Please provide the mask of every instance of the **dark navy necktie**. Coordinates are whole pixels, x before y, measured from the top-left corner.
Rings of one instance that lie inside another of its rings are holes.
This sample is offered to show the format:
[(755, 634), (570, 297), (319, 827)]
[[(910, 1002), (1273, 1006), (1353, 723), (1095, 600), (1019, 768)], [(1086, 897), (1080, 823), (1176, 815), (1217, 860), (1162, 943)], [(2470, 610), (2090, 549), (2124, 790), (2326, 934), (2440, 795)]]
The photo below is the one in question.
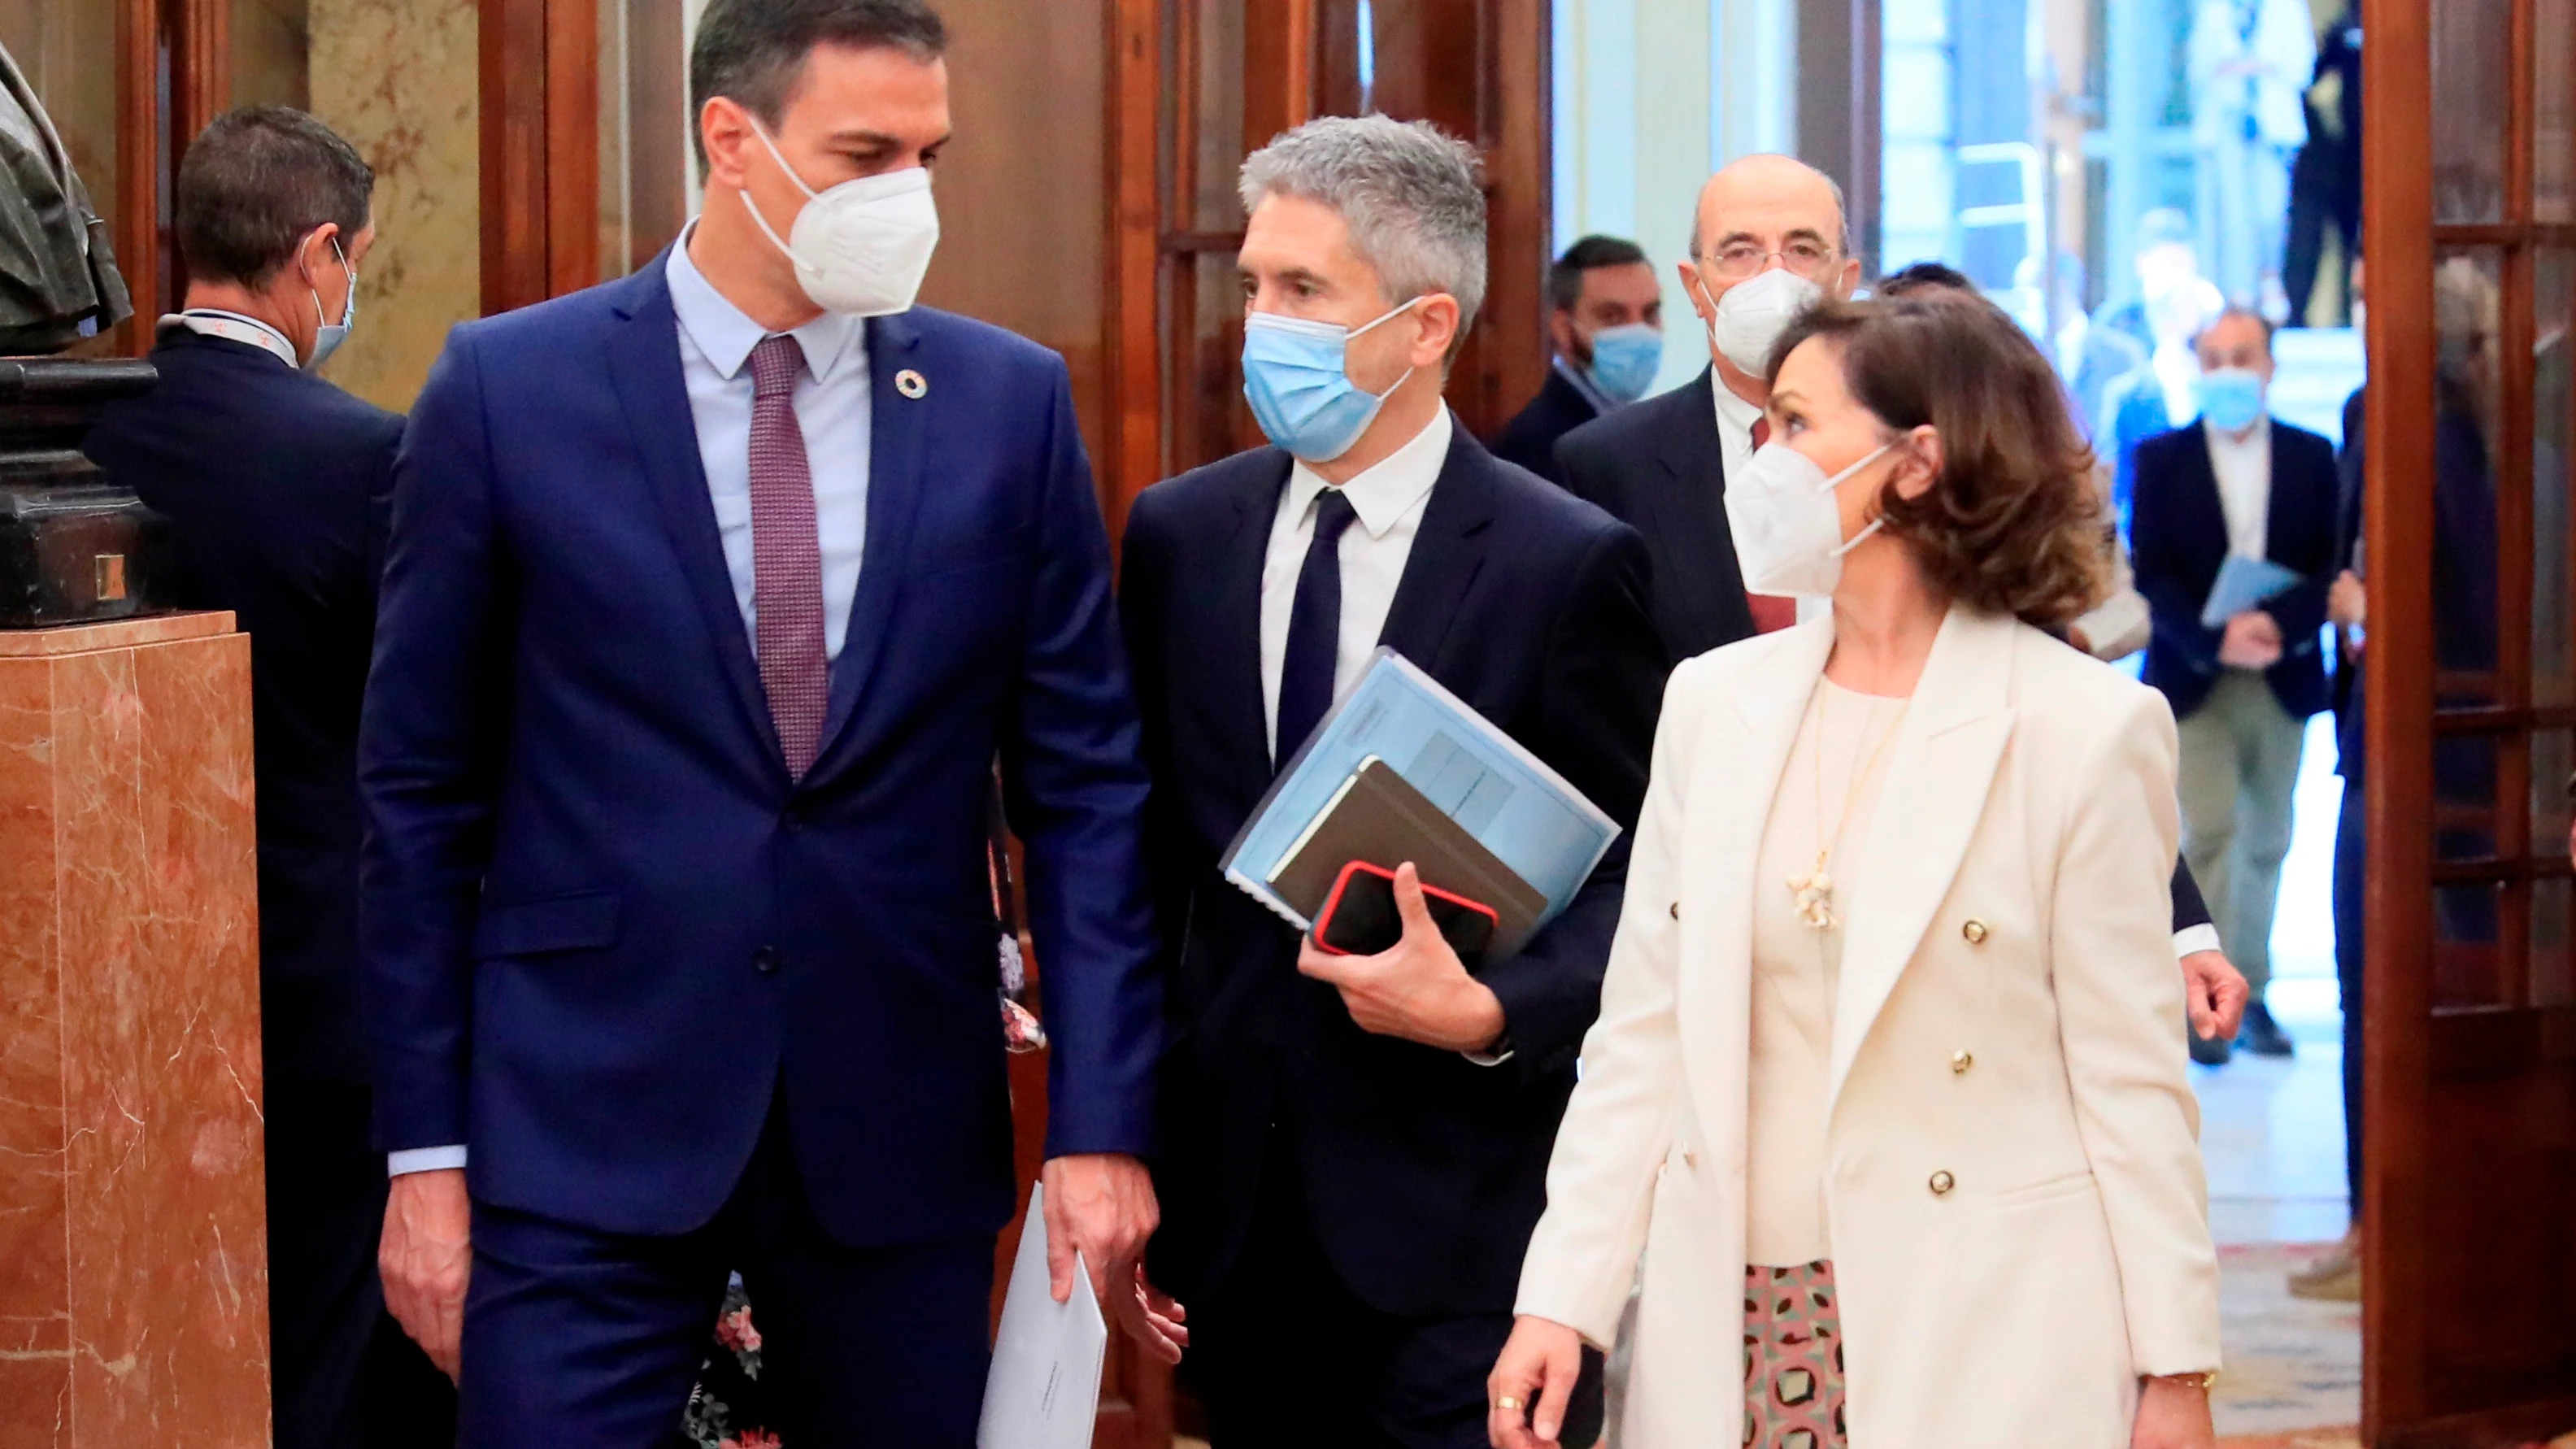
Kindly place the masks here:
[(1356, 515), (1352, 504), (1338, 489), (1326, 488), (1317, 499), (1313, 535), (1296, 585), (1277, 698), (1275, 764), (1284, 766), (1321, 721), (1332, 703), (1340, 632), (1342, 596), (1338, 544)]

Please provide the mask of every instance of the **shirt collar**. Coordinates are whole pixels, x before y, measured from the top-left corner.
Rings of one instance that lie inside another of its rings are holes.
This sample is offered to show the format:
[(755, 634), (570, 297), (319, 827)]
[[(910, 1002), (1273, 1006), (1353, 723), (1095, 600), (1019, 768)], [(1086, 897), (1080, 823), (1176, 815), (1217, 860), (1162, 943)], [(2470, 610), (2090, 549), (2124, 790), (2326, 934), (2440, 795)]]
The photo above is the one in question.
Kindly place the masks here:
[[(666, 281), (680, 325), (705, 359), (727, 380), (738, 377), (755, 347), (768, 333), (717, 289), (692, 262), (687, 248), (695, 226), (694, 221), (671, 249), (666, 266)], [(828, 311), (787, 333), (796, 339), (804, 352), (808, 372), (818, 381), (826, 380), (843, 364), (865, 359), (864, 328), (861, 319)]]
[[(1341, 492), (1352, 503), (1357, 523), (1374, 539), (1381, 539), (1429, 493), (1438, 480), (1451, 446), (1455, 426), (1445, 402), (1420, 432), (1390, 456), (1341, 485)], [(1291, 517), (1301, 518), (1312, 503), (1330, 484), (1301, 460), (1292, 467), (1288, 499)]]
[(272, 324), (243, 314), (214, 308), (194, 308), (160, 318), (156, 331), (180, 329), (196, 334), (260, 348), (283, 362), (291, 369), (301, 370), (294, 344)]
[(1763, 417), (1763, 408), (1740, 397), (1727, 387), (1722, 379), (1712, 374), (1711, 381), (1716, 404), (1717, 417), (1721, 424), (1730, 424), (1738, 431), (1749, 436), (1754, 424)]
[(2268, 449), (2271, 423), (2266, 414), (2259, 416), (2253, 427), (2240, 438), (2222, 432), (2204, 418), (2202, 422), (2203, 431), (2211, 447), (2229, 452), (2250, 453), (2260, 449)]

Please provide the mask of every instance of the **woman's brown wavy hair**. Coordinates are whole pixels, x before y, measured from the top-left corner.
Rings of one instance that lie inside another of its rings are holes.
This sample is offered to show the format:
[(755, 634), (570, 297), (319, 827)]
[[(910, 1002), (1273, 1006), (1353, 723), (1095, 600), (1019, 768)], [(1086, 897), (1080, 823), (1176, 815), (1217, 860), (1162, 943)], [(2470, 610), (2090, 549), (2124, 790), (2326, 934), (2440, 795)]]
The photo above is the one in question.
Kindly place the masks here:
[(1929, 424), (1940, 436), (1944, 463), (1932, 486), (1915, 498), (1902, 497), (1892, 481), (1876, 500), (1888, 532), (1910, 544), (1931, 576), (1954, 600), (1986, 612), (2008, 613), (2041, 628), (2061, 629), (2100, 601), (2110, 573), (2108, 510), (2095, 481), (2095, 456), (2074, 423), (2057, 375), (2025, 333), (2002, 311), (1975, 295), (1925, 291), (1882, 301), (1819, 303), (1797, 318), (1776, 344), (1769, 370), (1774, 380), (1788, 354), (1808, 340), (1825, 340), (1838, 354), (1847, 388), (1860, 404), (1900, 434)]

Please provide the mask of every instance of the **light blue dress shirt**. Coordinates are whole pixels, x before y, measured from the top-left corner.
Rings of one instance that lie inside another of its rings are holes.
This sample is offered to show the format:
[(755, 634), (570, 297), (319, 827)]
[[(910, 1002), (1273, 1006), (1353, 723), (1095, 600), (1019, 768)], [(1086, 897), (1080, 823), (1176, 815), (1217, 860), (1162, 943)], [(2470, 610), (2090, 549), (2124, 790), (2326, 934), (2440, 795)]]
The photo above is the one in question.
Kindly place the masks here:
[[(872, 386), (863, 321), (828, 312), (791, 331), (805, 353), (806, 370), (798, 379), (793, 402), (806, 445), (815, 496), (827, 656), (836, 660), (843, 647), (864, 552), (870, 472)], [(747, 363), (765, 330), (718, 292), (690, 260), (686, 234), (670, 254), (665, 273), (677, 319), (679, 347), (699, 448), (731, 581), (746, 630), (755, 634), (756, 609), (749, 464), (755, 384)]]
[[(828, 312), (792, 331), (807, 359), (793, 398), (815, 492), (827, 656), (836, 660), (845, 640), (864, 551), (870, 467), (872, 385), (862, 320)], [(670, 254), (665, 273), (678, 321), (678, 344), (699, 448), (735, 598), (756, 653), (756, 606), (749, 461), (755, 385), (747, 361), (766, 332), (715, 289), (689, 259), (686, 234)], [(468, 1153), (460, 1144), (391, 1152), (387, 1168), (392, 1176), (466, 1166)]]

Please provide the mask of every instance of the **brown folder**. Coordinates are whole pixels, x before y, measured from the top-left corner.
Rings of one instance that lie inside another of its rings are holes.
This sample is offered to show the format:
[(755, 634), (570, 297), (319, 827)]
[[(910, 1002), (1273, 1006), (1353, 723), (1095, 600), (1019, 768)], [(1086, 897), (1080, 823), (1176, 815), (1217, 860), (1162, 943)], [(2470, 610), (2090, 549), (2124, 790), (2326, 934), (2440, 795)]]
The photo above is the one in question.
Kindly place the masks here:
[(1371, 756), (1348, 778), (1271, 875), (1269, 885), (1293, 908), (1310, 919), (1317, 915), (1342, 869), (1356, 859), (1390, 869), (1413, 862), (1423, 882), (1493, 908), (1499, 919), (1487, 960), (1500, 959), (1517, 951), (1534, 931), (1547, 903), (1545, 897), (1381, 760)]

